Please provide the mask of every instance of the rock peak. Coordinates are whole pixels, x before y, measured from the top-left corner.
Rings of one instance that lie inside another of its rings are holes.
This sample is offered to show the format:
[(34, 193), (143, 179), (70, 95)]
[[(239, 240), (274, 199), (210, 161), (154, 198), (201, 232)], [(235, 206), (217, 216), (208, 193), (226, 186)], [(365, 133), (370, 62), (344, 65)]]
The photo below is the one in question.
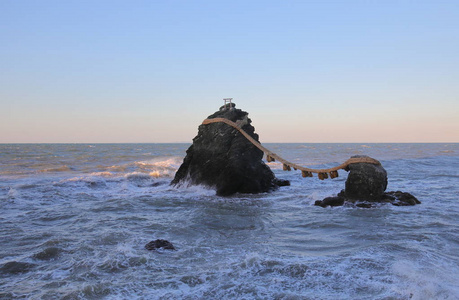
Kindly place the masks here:
[(236, 104), (232, 102), (228, 103), (224, 104), (226, 105), (221, 106), (219, 110), (221, 111), (224, 110), (231, 110), (235, 108), (236, 106)]

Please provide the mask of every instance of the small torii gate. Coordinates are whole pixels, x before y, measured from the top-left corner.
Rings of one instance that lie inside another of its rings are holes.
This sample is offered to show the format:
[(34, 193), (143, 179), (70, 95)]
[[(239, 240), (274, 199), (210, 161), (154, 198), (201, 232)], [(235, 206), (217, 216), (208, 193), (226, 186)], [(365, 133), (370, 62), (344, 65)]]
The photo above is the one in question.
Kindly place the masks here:
[(224, 108), (222, 109), (226, 110), (227, 104), (228, 103), (230, 104), (229, 107), (230, 110), (233, 108), (231, 104), (232, 104), (232, 99), (234, 98), (225, 98), (223, 99), (224, 103)]

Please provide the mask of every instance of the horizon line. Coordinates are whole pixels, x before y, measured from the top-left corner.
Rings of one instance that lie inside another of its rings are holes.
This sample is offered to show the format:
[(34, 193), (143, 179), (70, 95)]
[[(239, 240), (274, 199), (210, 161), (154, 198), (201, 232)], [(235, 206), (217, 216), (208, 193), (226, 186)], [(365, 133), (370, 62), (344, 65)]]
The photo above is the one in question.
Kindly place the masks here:
[[(193, 142), (176, 141), (178, 142), (0, 142), (0, 145), (29, 144), (27, 145), (36, 144), (83, 144), (81, 145), (88, 144), (148, 144), (193, 144)], [(265, 142), (259, 144), (459, 144), (459, 142)]]

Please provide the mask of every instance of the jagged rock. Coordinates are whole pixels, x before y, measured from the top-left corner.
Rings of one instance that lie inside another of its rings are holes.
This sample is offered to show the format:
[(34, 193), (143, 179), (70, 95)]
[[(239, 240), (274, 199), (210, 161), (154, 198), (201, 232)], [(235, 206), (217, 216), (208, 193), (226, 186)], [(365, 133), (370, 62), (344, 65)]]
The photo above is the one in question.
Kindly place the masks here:
[(418, 204), (422, 203), (415, 197), (411, 194), (406, 192), (396, 191), (391, 191), (393, 192), (388, 192), (384, 194), (385, 199), (389, 202), (396, 206), (409, 206)]
[[(218, 195), (226, 196), (236, 193), (258, 193), (271, 191), (280, 186), (289, 185), (289, 181), (276, 179), (272, 171), (262, 160), (263, 152), (247, 140), (238, 130), (224, 123), (214, 123), (206, 125), (199, 125), (197, 135), (193, 140), (193, 144), (188, 148), (187, 153), (171, 184), (176, 185), (184, 184), (191, 185), (205, 185), (216, 189)], [(225, 118), (235, 122), (254, 139), (258, 141), (258, 137), (252, 124), (247, 112), (235, 108), (235, 104), (233, 103), (222, 107), (207, 118)]]
[(145, 247), (148, 250), (167, 249), (165, 250), (176, 250), (172, 243), (166, 240), (162, 239), (157, 239), (146, 244)]

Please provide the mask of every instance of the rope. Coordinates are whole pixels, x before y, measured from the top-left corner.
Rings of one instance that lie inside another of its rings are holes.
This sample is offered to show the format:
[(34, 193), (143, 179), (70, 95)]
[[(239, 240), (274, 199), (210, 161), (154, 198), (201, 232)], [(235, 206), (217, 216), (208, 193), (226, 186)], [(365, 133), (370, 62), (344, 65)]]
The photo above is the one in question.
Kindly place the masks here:
[(368, 163), (378, 165), (382, 165), (378, 160), (368, 157), (361, 157), (351, 158), (347, 160), (343, 163), (335, 167), (326, 169), (317, 169), (309, 168), (297, 165), (284, 159), (275, 153), (262, 146), (259, 142), (254, 139), (246, 132), (241, 128), (245, 123), (238, 124), (227, 119), (223, 118), (215, 118), (211, 119), (205, 119), (202, 124), (204, 125), (221, 122), (233, 127), (239, 131), (243, 135), (255, 146), (265, 153), (267, 157), (267, 162), (278, 161), (283, 164), (283, 169), (290, 172), (292, 167), (295, 170), (302, 170), (302, 177), (312, 177), (312, 173), (317, 173), (319, 179), (335, 178), (338, 177), (338, 170), (342, 169), (346, 169), (350, 164), (357, 163)]

